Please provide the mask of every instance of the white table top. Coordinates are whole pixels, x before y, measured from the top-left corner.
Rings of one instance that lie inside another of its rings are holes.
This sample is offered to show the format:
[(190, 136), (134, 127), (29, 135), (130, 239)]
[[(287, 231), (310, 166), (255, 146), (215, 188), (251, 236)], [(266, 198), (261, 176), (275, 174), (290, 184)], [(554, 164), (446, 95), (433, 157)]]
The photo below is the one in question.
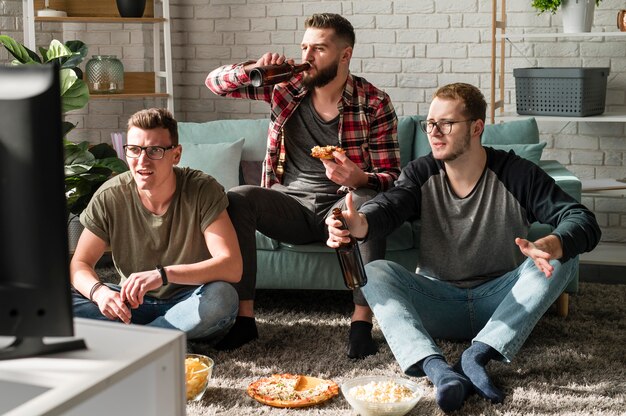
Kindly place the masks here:
[[(77, 338), (83, 338), (87, 345), (87, 349), (22, 359), (0, 360), (0, 414), (19, 409), (19, 414), (43, 414), (52, 409), (56, 413), (86, 400), (172, 350), (179, 356), (179, 368), (174, 368), (174, 373), (180, 376), (179, 386), (184, 386), (184, 367), (185, 337), (183, 333), (178, 331), (75, 318), (75, 333)], [(5, 346), (10, 340), (6, 337), (0, 337), (0, 345)], [(53, 338), (45, 338), (45, 342), (52, 342)]]

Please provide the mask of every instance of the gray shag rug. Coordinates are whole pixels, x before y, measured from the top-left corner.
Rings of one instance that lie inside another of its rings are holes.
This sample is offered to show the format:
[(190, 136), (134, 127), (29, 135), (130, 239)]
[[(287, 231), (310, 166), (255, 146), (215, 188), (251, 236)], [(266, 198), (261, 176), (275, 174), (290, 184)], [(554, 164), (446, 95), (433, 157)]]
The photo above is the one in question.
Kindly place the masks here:
[[(494, 382), (508, 394), (503, 404), (493, 405), (476, 395), (471, 396), (461, 410), (454, 413), (461, 415), (626, 415), (626, 285), (607, 285), (583, 282), (577, 295), (570, 298), (570, 312), (568, 318), (560, 318), (551, 309), (541, 320), (516, 358), (510, 364), (491, 362), (488, 368)], [(218, 415), (355, 415), (341, 394), (324, 404), (302, 409), (279, 409), (259, 404), (246, 394), (246, 388), (253, 380), (276, 373), (294, 373), (332, 379), (339, 384), (348, 379), (364, 375), (388, 375), (403, 376), (377, 325), (374, 326), (374, 336), (380, 347), (378, 354), (362, 360), (347, 359), (345, 349), (352, 308), (350, 292), (260, 290), (257, 294), (256, 309), (259, 339), (231, 352), (219, 352), (204, 344), (188, 343), (193, 352), (207, 354), (215, 360), (215, 368), (207, 392), (201, 401), (187, 404), (187, 414), (193, 416)], [(414, 378), (426, 393), (409, 415), (443, 415), (435, 403), (433, 385), (425, 378)], [(455, 362), (469, 342), (438, 342), (450, 362)]]

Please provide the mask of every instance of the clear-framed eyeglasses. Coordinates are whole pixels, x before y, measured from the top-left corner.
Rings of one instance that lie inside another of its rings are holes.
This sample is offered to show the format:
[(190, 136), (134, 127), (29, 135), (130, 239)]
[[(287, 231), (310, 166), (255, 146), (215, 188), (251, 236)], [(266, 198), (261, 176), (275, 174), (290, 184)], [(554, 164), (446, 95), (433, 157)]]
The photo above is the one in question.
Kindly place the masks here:
[(165, 151), (173, 149), (177, 147), (177, 145), (172, 145), (168, 147), (156, 146), (149, 146), (127, 145), (123, 146), (125, 153), (125, 155), (130, 158), (139, 158), (142, 152), (145, 151), (148, 158), (152, 160), (159, 160), (163, 158), (165, 154)]
[(437, 122), (430, 120), (424, 120), (420, 121), (420, 127), (422, 131), (428, 134), (432, 133), (435, 126), (439, 132), (443, 135), (450, 134), (453, 125), (458, 123), (471, 122), (476, 121), (473, 119), (469, 119), (467, 120), (460, 120), (456, 121), (450, 120), (442, 120)]

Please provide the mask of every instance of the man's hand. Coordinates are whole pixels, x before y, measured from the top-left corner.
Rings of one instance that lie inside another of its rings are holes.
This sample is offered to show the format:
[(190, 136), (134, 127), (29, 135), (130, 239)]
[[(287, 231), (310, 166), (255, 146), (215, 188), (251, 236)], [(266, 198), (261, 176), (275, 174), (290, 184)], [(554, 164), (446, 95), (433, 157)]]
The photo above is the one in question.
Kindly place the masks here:
[(120, 320), (124, 323), (129, 324), (131, 320), (131, 310), (126, 306), (121, 298), (120, 293), (110, 289), (105, 284), (95, 291), (93, 298), (94, 302), (97, 304), (100, 311), (104, 316), (111, 320)]
[(263, 66), (274, 65), (279, 65), (285, 62), (288, 62), (293, 65), (295, 61), (292, 59), (287, 59), (283, 54), (267, 52), (260, 58), (254, 63), (249, 64), (244, 67), (245, 71), (248, 72), (254, 68)]
[(549, 279), (552, 275), (554, 268), (548, 261), (559, 259), (562, 255), (562, 246), (559, 238), (553, 235), (549, 235), (534, 242), (534, 243), (522, 238), (516, 238), (515, 242), (518, 246), (523, 254), (533, 260), (538, 269), (544, 273)]
[(368, 225), (364, 215), (359, 214), (355, 208), (352, 199), (352, 193), (348, 193), (345, 200), (347, 210), (341, 212), (348, 226), (348, 230), (342, 229), (342, 222), (334, 218), (332, 214), (327, 217), (325, 221), (328, 227), (329, 237), (326, 244), (331, 248), (338, 248), (342, 243), (346, 243), (350, 241), (349, 235), (351, 235), (357, 238), (362, 238), (366, 236), (368, 231)]
[(324, 165), (326, 170), (326, 175), (330, 180), (339, 185), (348, 187), (352, 189), (356, 189), (365, 186), (368, 181), (368, 175), (362, 170), (343, 153), (334, 151), (333, 153), (334, 159), (330, 160), (326, 159), (320, 159)]
[(158, 270), (155, 269), (131, 274), (126, 281), (123, 282), (120, 293), (122, 302), (128, 303), (133, 310), (143, 304), (144, 296), (148, 291), (156, 289), (162, 286), (163, 281)]

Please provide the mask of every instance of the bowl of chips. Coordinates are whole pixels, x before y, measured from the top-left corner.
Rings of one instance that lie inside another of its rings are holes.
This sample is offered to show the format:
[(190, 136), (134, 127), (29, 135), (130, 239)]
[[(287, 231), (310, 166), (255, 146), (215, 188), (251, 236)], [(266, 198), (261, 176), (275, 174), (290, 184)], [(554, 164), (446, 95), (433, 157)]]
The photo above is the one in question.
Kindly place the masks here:
[(202, 398), (207, 388), (209, 380), (211, 377), (214, 364), (214, 361), (206, 355), (196, 354), (186, 354), (185, 361), (186, 401), (197, 401)]
[(341, 389), (342, 393), (348, 402), (357, 413), (362, 416), (401, 416), (406, 414), (414, 408), (423, 395), (423, 390), (414, 382), (408, 379), (400, 377), (378, 376), (366, 376), (352, 379), (346, 381), (342, 384)]

